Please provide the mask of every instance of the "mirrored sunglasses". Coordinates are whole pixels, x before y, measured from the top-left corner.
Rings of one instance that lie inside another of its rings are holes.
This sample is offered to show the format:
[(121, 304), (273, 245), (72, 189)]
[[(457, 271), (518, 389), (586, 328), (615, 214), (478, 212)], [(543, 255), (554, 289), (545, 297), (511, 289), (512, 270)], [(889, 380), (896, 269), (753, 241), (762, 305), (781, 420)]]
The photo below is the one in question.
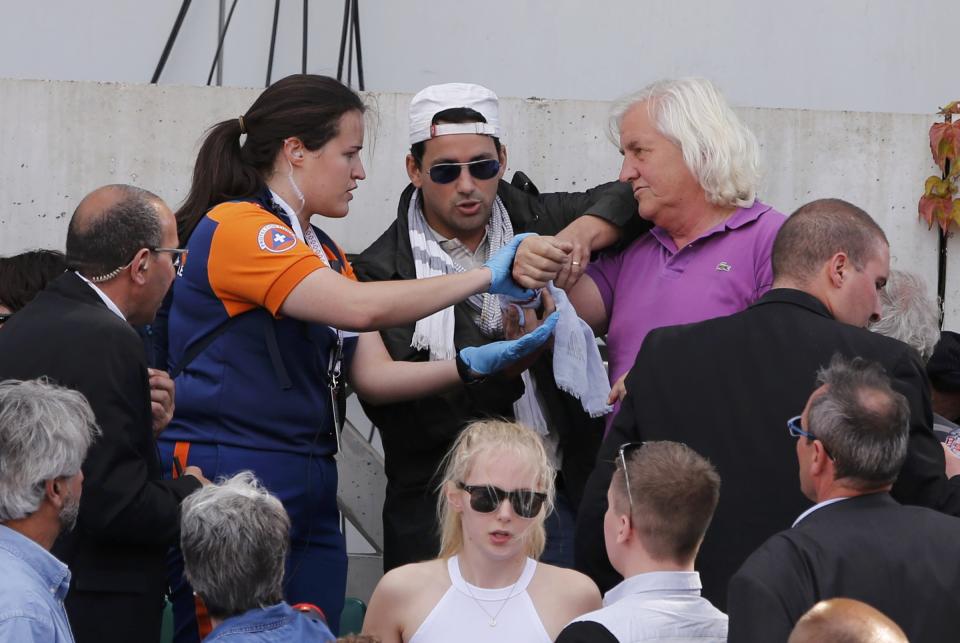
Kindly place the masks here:
[(507, 492), (495, 486), (485, 485), (474, 486), (458, 482), (456, 486), (470, 494), (470, 505), (473, 510), (482, 513), (490, 513), (497, 510), (504, 499), (509, 499), (514, 512), (519, 516), (525, 518), (532, 518), (538, 515), (548, 494), (525, 489), (521, 489)]
[(447, 184), (459, 179), (463, 167), (466, 167), (474, 179), (487, 180), (496, 177), (500, 169), (500, 162), (496, 159), (483, 159), (462, 163), (440, 163), (433, 166), (429, 169), (429, 175), (432, 181), (439, 184)]

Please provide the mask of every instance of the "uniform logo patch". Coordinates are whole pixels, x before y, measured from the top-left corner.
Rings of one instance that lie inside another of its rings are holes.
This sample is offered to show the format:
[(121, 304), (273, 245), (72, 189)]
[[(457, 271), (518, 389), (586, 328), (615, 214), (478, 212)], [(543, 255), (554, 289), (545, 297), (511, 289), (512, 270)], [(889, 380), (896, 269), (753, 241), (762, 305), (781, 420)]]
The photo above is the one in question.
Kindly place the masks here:
[(722, 261), (716, 266), (716, 270), (719, 271), (729, 272), (731, 270), (732, 266), (726, 262)]
[(291, 249), (296, 245), (297, 239), (293, 232), (288, 228), (279, 224), (272, 223), (263, 226), (259, 231), (258, 236), (258, 244), (261, 249), (274, 253), (281, 253)]

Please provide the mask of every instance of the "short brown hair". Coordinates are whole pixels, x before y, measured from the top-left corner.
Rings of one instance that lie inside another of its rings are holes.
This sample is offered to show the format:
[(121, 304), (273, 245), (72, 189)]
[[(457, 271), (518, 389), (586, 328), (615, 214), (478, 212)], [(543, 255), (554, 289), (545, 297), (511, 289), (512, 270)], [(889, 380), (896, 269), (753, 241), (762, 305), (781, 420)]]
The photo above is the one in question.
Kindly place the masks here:
[(862, 270), (866, 263), (875, 256), (880, 245), (890, 245), (881, 227), (861, 208), (840, 199), (819, 199), (802, 206), (790, 216), (778, 232), (772, 251), (772, 266), (775, 279), (788, 278), (800, 283), (805, 283), (819, 271), (822, 265), (838, 252), (845, 252), (857, 270)]
[[(656, 560), (686, 562), (694, 559), (719, 500), (720, 478), (711, 462), (684, 444), (667, 441), (645, 442), (642, 447), (629, 454), (626, 464), (633, 503), (632, 522), (647, 552)], [(626, 514), (630, 509), (622, 465), (619, 461), (611, 482), (614, 510)]]

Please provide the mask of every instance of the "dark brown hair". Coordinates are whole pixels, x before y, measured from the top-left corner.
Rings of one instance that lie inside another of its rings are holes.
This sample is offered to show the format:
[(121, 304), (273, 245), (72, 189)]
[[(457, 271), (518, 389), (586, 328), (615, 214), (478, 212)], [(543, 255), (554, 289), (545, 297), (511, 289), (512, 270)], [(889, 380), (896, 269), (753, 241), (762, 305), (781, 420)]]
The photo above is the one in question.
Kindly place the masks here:
[(316, 150), (338, 135), (339, 120), (346, 113), (353, 111), (364, 112), (366, 107), (356, 93), (335, 79), (320, 75), (298, 74), (281, 79), (266, 89), (242, 117), (246, 138), (241, 147), (240, 140), (243, 133), (240, 118), (233, 118), (219, 123), (208, 129), (198, 155), (188, 196), (176, 213), (179, 241), (185, 245), (196, 224), (210, 208), (221, 202), (250, 197), (263, 188), (265, 178), (271, 170), (285, 139), (292, 137), (299, 138), (308, 150)]
[(58, 251), (41, 249), (26, 252), (9, 257), (0, 258), (0, 303), (15, 312), (21, 309), (41, 291), (45, 288), (48, 282), (65, 271), (66, 265), (64, 254)]

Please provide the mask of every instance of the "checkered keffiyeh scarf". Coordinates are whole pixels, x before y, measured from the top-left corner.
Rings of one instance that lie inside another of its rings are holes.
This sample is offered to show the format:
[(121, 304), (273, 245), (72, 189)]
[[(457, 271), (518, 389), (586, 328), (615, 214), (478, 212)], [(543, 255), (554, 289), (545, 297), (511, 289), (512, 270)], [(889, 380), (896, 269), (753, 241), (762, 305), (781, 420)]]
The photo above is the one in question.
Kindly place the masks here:
[[(464, 272), (465, 268), (452, 259), (440, 246), (427, 224), (422, 212), (419, 190), (411, 199), (408, 211), (408, 229), (417, 279)], [(410, 346), (419, 350), (429, 350), (431, 360), (453, 359), (456, 354), (454, 342), (454, 313), (452, 305), (417, 322)], [(467, 301), (475, 310), (480, 311), (480, 330), (487, 338), (501, 338), (503, 333), (501, 308), (498, 296), (486, 293), (471, 296)], [(514, 237), (513, 229), (505, 207), (498, 195), (494, 202), (486, 230), (488, 244), (486, 260), (495, 254), (504, 244), (508, 244)]]

